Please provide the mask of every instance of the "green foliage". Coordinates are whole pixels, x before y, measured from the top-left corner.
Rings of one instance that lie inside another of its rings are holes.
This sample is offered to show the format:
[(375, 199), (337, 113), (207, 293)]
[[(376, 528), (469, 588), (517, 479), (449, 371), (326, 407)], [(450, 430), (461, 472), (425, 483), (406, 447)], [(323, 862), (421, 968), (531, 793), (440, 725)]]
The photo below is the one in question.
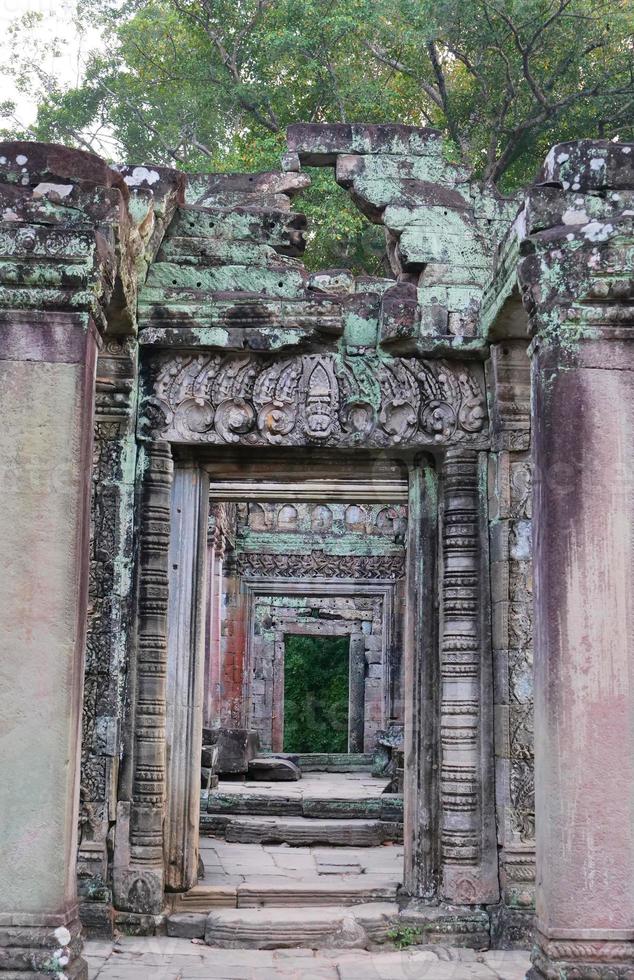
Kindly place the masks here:
[(423, 941), (423, 931), (414, 927), (397, 926), (387, 932), (387, 938), (395, 945), (397, 949), (402, 950), (414, 945), (420, 945)]
[[(10, 69), (21, 88), (39, 91), (39, 114), (34, 128), (21, 128), (10, 105), (1, 106), (13, 134), (91, 147), (112, 159), (172, 165), (189, 171), (270, 169), (278, 167), (287, 125), (298, 121), (392, 121), (440, 127), (448, 142), (448, 154), (483, 182), (509, 191), (529, 182), (552, 142), (581, 137), (634, 138), (634, 6), (630, 0), (125, 0), (78, 0), (78, 20), (99, 28), (104, 42), (88, 59), (81, 82), (69, 88), (43, 71), (33, 16), (13, 28), (14, 56)], [(300, 200), (315, 229), (307, 259), (312, 267), (345, 266), (357, 271), (380, 272), (381, 233), (359, 216), (345, 194), (333, 191), (332, 173), (318, 171), (312, 188)]]
[(289, 752), (347, 752), (348, 746), (349, 637), (317, 637), (298, 635), (286, 635), (285, 640), (284, 691), (284, 751)]

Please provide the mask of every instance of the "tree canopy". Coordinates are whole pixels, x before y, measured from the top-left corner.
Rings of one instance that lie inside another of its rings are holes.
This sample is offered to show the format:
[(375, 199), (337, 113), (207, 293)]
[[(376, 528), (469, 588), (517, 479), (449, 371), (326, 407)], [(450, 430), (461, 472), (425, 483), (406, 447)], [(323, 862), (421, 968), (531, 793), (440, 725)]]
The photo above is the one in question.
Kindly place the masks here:
[[(446, 136), (448, 154), (482, 182), (508, 192), (529, 182), (552, 142), (581, 137), (634, 138), (634, 5), (628, 0), (125, 0), (79, 0), (78, 22), (99, 26), (104, 43), (89, 56), (80, 84), (69, 88), (41, 70), (32, 19), (14, 29), (15, 53), (11, 68), (20, 85), (39, 88), (39, 108), (35, 125), (23, 128), (8, 104), (3, 107), (13, 135), (75, 144), (121, 161), (162, 163), (188, 170), (266, 169), (278, 166), (287, 124), (302, 121), (395, 121), (439, 128)], [(378, 271), (379, 251), (375, 233), (342, 194), (332, 190), (332, 175), (316, 171), (313, 187), (302, 197), (302, 207), (318, 224), (311, 255), (315, 263)]]

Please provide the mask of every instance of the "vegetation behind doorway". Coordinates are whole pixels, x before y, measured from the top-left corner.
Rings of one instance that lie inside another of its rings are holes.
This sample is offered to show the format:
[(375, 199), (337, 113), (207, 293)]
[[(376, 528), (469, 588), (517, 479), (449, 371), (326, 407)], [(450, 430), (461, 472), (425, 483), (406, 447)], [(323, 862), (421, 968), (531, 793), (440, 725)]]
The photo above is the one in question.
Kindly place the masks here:
[(289, 752), (329, 752), (344, 753), (348, 751), (349, 648), (349, 637), (291, 635), (285, 635), (284, 684), (284, 751)]

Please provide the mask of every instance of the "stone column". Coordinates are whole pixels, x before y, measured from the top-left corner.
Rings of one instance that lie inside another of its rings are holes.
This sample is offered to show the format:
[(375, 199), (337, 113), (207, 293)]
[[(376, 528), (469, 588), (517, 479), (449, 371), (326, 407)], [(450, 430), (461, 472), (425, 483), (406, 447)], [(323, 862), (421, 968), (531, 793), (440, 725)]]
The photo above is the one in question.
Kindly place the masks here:
[(169, 562), (168, 644), (166, 737), (167, 743), (167, 813), (165, 833), (166, 888), (176, 891), (185, 891), (197, 884), (202, 722), (204, 691), (204, 657), (206, 578), (206, 548), (208, 513), (208, 480), (203, 470), (193, 464), (175, 467), (172, 496)]
[(537, 980), (565, 977), (602, 979), (634, 977), (634, 358), (633, 278), (634, 231), (632, 203), (634, 145), (589, 142), (557, 145), (547, 159), (543, 176), (549, 187), (536, 187), (528, 200), (520, 276), (533, 334), (534, 517), (535, 531), (535, 754), (536, 776), (537, 920), (531, 977)]
[(22, 312), (0, 314), (0, 390), (2, 394), (2, 422), (0, 429), (1, 506), (0, 513), (3, 571), (0, 581), (0, 660), (2, 781), (0, 791), (0, 971), (9, 971), (12, 976), (49, 973), (74, 979), (88, 976), (82, 957), (75, 882), (79, 788), (79, 757), (89, 552), (89, 498), (97, 333), (88, 314)]
[(132, 798), (130, 803), (120, 803), (118, 812), (113, 880), (116, 908), (148, 916), (160, 914), (163, 904), (164, 882), (164, 826), (166, 791), (166, 682), (167, 660), (168, 562), (170, 530), (170, 493), (173, 467), (169, 443), (155, 442), (145, 446), (140, 462), (143, 484), (140, 519), (138, 630), (134, 704), (134, 737), (132, 771)]
[(530, 361), (527, 351), (527, 316), (521, 308), (514, 312), (515, 331), (523, 333), (523, 338), (510, 338), (491, 346), (488, 368), (491, 414), (491, 451), (489, 455), (489, 524), (496, 765), (495, 782), (502, 904), (492, 918), (492, 939), (495, 945), (528, 948), (532, 943), (535, 892), (534, 875), (535, 863), (533, 678), (531, 507), (530, 414)]
[(219, 700), (220, 673), (219, 634), (220, 625), (218, 616), (217, 575), (217, 545), (220, 533), (216, 527), (208, 531), (207, 550), (207, 599), (205, 644), (206, 648), (205, 659), (205, 693), (203, 723), (205, 727), (211, 727), (218, 720), (219, 712), (218, 704)]
[(489, 603), (487, 586), (489, 569), (486, 497), (485, 456), (473, 450), (456, 447), (448, 450), (443, 464), (442, 505), (442, 604), (440, 650), (440, 782), (442, 897), (448, 901), (470, 906), (497, 902), (499, 893), (494, 807), (494, 759), (492, 709), (492, 668)]
[(82, 923), (91, 936), (112, 936), (114, 923), (111, 891), (109, 885), (109, 841), (116, 818), (117, 802), (130, 800), (128, 754), (124, 743), (129, 654), (133, 636), (134, 600), (135, 525), (134, 521), (136, 454), (136, 344), (132, 339), (106, 340), (97, 360), (92, 486), (90, 561), (83, 709), (81, 787), (77, 873)]
[(366, 672), (365, 639), (363, 634), (352, 634), (350, 638), (349, 657), (349, 701), (348, 734), (348, 751), (352, 753), (364, 751), (365, 703), (365, 676)]
[(406, 606), (404, 637), (405, 655), (404, 707), (405, 727), (404, 768), (404, 889), (415, 899), (433, 900), (436, 896), (438, 875), (437, 834), (437, 755), (436, 744), (437, 636), (435, 628), (437, 496), (437, 477), (432, 467), (421, 462), (412, 466), (409, 471)]

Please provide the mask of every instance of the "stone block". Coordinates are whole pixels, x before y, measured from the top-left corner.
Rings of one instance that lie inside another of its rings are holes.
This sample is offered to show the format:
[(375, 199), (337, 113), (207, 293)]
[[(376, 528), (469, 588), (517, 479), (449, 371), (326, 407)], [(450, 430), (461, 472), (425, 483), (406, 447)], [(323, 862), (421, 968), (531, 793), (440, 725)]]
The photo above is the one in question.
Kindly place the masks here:
[(476, 909), (465, 906), (442, 904), (434, 907), (418, 900), (413, 900), (401, 910), (399, 917), (399, 925), (419, 931), (420, 942), (425, 943), (476, 949), (488, 949), (490, 945), (489, 924), (489, 914), (484, 909)]
[(173, 913), (166, 918), (167, 936), (185, 939), (204, 938), (207, 918), (207, 914), (190, 912), (191, 913)]
[(218, 750), (217, 771), (221, 774), (243, 774), (247, 772), (249, 762), (256, 754), (260, 743), (256, 732), (245, 729), (216, 728), (218, 729), (205, 729), (203, 733), (203, 743), (209, 745), (216, 745)]
[(86, 935), (91, 938), (112, 938), (114, 933), (114, 912), (111, 902), (79, 901), (79, 913), (83, 929)]
[(256, 757), (249, 762), (247, 775), (249, 779), (259, 781), (296, 781), (301, 779), (301, 770), (291, 760), (273, 757)]
[[(361, 866), (357, 864), (352, 872), (357, 878), (344, 878), (340, 876), (350, 873), (343, 864), (332, 865), (330, 873), (323, 872), (324, 865), (319, 863), (319, 875), (325, 875), (325, 880), (318, 878), (310, 880), (286, 881), (282, 884), (251, 884), (247, 882), (237, 887), (237, 908), (249, 908), (265, 906), (274, 907), (295, 907), (344, 906), (387, 901), (394, 901), (396, 893), (396, 884), (360, 874)], [(331, 878), (332, 874), (340, 875), (337, 879)]]
[(403, 829), (398, 825), (375, 820), (349, 819), (340, 820), (296, 817), (270, 818), (247, 816), (229, 818), (224, 831), (226, 840), (238, 843), (280, 844), (285, 843), (291, 846), (307, 846), (311, 845), (365, 847), (377, 846), (388, 840), (397, 840)]
[(439, 155), (441, 147), (441, 137), (438, 131), (399, 124), (373, 125), (354, 123), (316, 124), (301, 123), (288, 126), (287, 133), (289, 151), (298, 155), (302, 164), (309, 166), (322, 166), (334, 163), (338, 154), (374, 154)]
[(128, 912), (115, 912), (115, 928), (120, 932), (128, 936), (153, 936), (159, 933), (163, 928), (165, 924), (165, 917), (162, 915), (156, 915)]
[(205, 941), (210, 946), (239, 949), (244, 948), (267, 949), (300, 947), (308, 949), (329, 948), (361, 949), (384, 934), (388, 922), (399, 914), (397, 906), (391, 903), (373, 903), (349, 908), (339, 906), (286, 908), (247, 908), (232, 910), (227, 909), (214, 911), (207, 918)]
[(201, 753), (201, 765), (214, 771), (216, 769), (218, 760), (219, 748), (217, 743), (214, 745), (203, 745)]
[(591, 140), (587, 139), (556, 144), (551, 149), (547, 156), (539, 177), (539, 183), (560, 183), (565, 191), (570, 188), (574, 191), (587, 192), (600, 191), (606, 189), (631, 189), (633, 180), (632, 169), (632, 145), (604, 140)]
[(224, 885), (214, 885), (198, 884), (184, 893), (173, 896), (173, 913), (190, 913), (203, 912), (208, 913), (211, 908), (235, 908), (237, 904), (237, 893), (235, 887)]

